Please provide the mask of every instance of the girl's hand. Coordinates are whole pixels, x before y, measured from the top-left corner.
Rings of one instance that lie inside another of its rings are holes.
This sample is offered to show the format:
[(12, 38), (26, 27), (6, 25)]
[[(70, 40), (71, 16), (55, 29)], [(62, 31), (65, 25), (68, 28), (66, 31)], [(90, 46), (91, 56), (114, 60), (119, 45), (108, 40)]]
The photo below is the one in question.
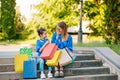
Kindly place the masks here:
[(45, 47), (51, 42), (47, 41), (46, 42), (41, 48), (39, 51), (42, 52)]
[(48, 41), (46, 41), (45, 45), (44, 43), (45, 46), (50, 43), (49, 39)]
[(42, 48), (44, 49), (49, 43), (49, 41), (45, 41), (47, 42), (44, 44)]

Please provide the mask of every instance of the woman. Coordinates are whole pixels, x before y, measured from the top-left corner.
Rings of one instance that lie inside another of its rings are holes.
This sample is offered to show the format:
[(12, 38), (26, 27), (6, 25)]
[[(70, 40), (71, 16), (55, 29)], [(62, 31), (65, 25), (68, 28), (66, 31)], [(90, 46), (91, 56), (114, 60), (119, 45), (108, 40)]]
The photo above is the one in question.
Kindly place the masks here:
[[(55, 34), (53, 34), (51, 42), (56, 44), (60, 50), (61, 49), (68, 48), (68, 51), (69, 49), (72, 53), (73, 51), (73, 47), (72, 49), (73, 43), (72, 42), (72, 38), (67, 32), (67, 26), (65, 22), (62, 22), (58, 23), (58, 24), (56, 28), (56, 32), (53, 33)], [(60, 66), (56, 67), (55, 68), (55, 72), (54, 77), (64, 77), (63, 66), (58, 65)]]

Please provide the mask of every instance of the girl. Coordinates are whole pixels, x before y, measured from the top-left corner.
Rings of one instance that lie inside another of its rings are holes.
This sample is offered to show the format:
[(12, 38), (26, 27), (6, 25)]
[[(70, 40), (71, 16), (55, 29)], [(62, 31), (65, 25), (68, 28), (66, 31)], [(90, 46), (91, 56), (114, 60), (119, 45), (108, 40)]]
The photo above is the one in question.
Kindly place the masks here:
[[(42, 28), (41, 28), (37, 30), (38, 34), (40, 38), (40, 39), (36, 41), (36, 52), (38, 53), (39, 59), (38, 57), (37, 61), (40, 65), (39, 70), (40, 68), (41, 73), (40, 77), (43, 79), (44, 78), (46, 78), (45, 74), (44, 73), (44, 66), (45, 60), (41, 59), (40, 57), (41, 53), (45, 46), (45, 43), (49, 43), (48, 39), (47, 38), (46, 39), (47, 35), (46, 29)], [(53, 77), (51, 72), (52, 70), (51, 66), (50, 68), (49, 66), (48, 69), (49, 71), (47, 76), (48, 76), (48, 79), (49, 78)]]

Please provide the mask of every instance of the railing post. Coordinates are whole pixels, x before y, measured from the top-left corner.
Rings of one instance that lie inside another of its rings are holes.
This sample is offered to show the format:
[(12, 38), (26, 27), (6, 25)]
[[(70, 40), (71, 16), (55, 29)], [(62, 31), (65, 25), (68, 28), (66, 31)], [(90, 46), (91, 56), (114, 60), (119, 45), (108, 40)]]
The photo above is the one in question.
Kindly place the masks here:
[(78, 33), (78, 43), (82, 43), (82, 12), (83, 0), (80, 0), (80, 25)]

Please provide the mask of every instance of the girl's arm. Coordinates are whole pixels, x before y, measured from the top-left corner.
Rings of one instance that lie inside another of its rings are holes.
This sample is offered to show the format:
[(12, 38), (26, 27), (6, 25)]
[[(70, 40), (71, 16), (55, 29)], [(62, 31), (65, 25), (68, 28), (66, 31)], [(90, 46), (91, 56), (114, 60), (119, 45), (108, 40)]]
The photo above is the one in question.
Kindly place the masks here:
[(42, 52), (45, 47), (49, 44), (49, 43), (48, 39), (44, 44), (39, 50), (39, 52)]
[(40, 52), (39, 51), (41, 47), (40, 41), (38, 39), (36, 42), (36, 52)]

